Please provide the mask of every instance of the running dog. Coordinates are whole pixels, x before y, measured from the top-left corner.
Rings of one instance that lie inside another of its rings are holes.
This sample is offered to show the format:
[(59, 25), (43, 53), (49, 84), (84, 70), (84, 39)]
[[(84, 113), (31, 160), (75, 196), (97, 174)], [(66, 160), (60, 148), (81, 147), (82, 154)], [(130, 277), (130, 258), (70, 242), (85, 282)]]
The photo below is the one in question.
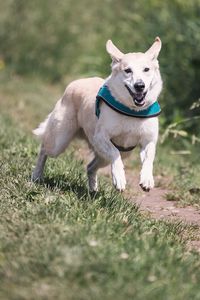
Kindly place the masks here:
[(122, 158), (130, 155), (132, 149), (139, 145), (141, 150), (140, 156), (142, 165), (139, 184), (143, 190), (148, 191), (154, 187), (153, 168), (153, 164), (158, 136), (158, 116), (160, 113), (160, 107), (157, 100), (162, 88), (162, 81), (159, 69), (158, 56), (161, 49), (161, 39), (157, 37), (151, 47), (144, 53), (130, 53), (124, 54), (113, 44), (111, 40), (107, 40), (106, 47), (107, 51), (112, 59), (111, 69), (112, 69), (111, 75), (105, 80), (97, 77), (82, 79), (71, 82), (67, 87), (62, 97), (56, 104), (53, 110), (39, 127), (33, 131), (35, 135), (39, 137), (41, 141), (41, 146), (36, 166), (32, 175), (32, 180), (36, 181), (42, 178), (44, 168), (47, 157), (56, 157), (64, 151), (75, 136), (81, 134), (87, 141), (94, 153), (94, 159), (87, 165), (87, 172), (90, 191), (97, 191), (98, 187), (97, 178), (97, 170), (110, 164), (113, 184), (118, 191), (124, 191), (126, 184), (126, 180)]

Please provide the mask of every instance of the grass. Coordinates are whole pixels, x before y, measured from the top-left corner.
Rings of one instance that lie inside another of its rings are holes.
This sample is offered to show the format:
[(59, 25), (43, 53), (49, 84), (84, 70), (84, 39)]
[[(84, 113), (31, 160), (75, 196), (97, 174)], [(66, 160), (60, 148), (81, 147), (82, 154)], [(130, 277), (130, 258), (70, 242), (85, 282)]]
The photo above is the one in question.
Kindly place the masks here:
[[(72, 149), (67, 153), (61, 156), (56, 160), (49, 160), (45, 175), (44, 184), (38, 185), (29, 182), (30, 176), (37, 155), (37, 143), (30, 134), (30, 129), (35, 126), (41, 116), (47, 113), (60, 92), (61, 87), (51, 87), (36, 81), (13, 78), (8, 82), (8, 77), (2, 75), (1, 84), (0, 101), (1, 105), (0, 122), (0, 270), (0, 299), (12, 299), (121, 299), (200, 299), (200, 265), (199, 254), (194, 252), (188, 252), (185, 246), (185, 241), (182, 237), (187, 229), (182, 223), (166, 223), (146, 218), (139, 213), (137, 208), (112, 189), (102, 177), (100, 192), (92, 197), (88, 192), (85, 171), (82, 162), (75, 159)], [(20, 100), (23, 105), (19, 105)]]
[(190, 163), (189, 164), (185, 163), (187, 164), (180, 165), (174, 178), (174, 182), (172, 184), (172, 191), (168, 192), (167, 195), (167, 200), (172, 201), (178, 201), (179, 206), (184, 206), (191, 205), (195, 206), (199, 211), (200, 207), (200, 188), (199, 181), (200, 183), (200, 178), (199, 174), (200, 168), (198, 165)]
[[(157, 183), (165, 186), (169, 190), (166, 195), (166, 199), (169, 201), (176, 201), (178, 206), (183, 207), (189, 205), (195, 206), (199, 211), (200, 207), (200, 167), (197, 163), (199, 158), (199, 144), (195, 146), (191, 146), (190, 144), (186, 143), (184, 147), (183, 142), (184, 141), (176, 140), (173, 141), (173, 146), (167, 145), (159, 145), (157, 153), (155, 168), (155, 173), (159, 175), (159, 179)], [(179, 147), (191, 153), (187, 155), (181, 155), (173, 149), (174, 145), (176, 148), (179, 143)]]

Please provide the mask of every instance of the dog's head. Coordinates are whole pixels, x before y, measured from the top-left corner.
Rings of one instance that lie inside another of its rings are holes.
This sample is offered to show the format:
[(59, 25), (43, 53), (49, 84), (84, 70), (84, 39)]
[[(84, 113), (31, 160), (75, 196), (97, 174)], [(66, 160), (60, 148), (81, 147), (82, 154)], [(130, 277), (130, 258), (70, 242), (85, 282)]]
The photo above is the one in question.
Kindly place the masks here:
[(158, 57), (159, 53), (161, 49), (161, 41), (159, 37), (157, 37), (154, 42), (152, 46), (144, 53), (130, 53), (124, 54), (113, 44), (111, 40), (107, 40), (106, 48), (112, 59), (112, 72), (110, 77), (108, 78), (107, 83), (113, 95), (120, 101), (131, 108), (139, 110), (144, 109), (156, 101), (159, 95), (162, 88), (162, 82), (159, 70)]

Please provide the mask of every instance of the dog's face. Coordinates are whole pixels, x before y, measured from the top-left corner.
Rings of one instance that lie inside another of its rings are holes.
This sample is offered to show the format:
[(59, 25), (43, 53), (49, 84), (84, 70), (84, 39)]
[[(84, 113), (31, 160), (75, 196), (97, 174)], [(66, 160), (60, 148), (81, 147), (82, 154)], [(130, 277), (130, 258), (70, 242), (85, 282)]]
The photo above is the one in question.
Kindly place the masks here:
[(122, 102), (130, 107), (138, 110), (143, 109), (147, 107), (156, 101), (162, 87), (162, 82), (159, 70), (159, 65), (157, 60), (161, 47), (161, 40), (157, 37), (151, 48), (144, 53), (132, 53), (124, 54), (109, 40), (106, 45), (107, 51), (111, 56), (112, 60), (112, 73), (109, 80), (109, 84), (111, 84), (111, 88), (114, 90), (118, 97)]

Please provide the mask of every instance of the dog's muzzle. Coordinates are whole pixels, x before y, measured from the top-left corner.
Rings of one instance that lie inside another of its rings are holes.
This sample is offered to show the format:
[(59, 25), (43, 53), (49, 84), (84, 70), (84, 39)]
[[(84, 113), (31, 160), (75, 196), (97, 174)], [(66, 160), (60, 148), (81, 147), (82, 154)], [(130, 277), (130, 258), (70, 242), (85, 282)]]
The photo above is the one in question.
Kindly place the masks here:
[(140, 107), (144, 105), (145, 104), (145, 100), (144, 100), (147, 93), (148, 92), (143, 92), (143, 89), (140, 91), (135, 92), (135, 93), (130, 89), (128, 85), (125, 84), (125, 88), (126, 87), (134, 102), (136, 106), (140, 106)]

